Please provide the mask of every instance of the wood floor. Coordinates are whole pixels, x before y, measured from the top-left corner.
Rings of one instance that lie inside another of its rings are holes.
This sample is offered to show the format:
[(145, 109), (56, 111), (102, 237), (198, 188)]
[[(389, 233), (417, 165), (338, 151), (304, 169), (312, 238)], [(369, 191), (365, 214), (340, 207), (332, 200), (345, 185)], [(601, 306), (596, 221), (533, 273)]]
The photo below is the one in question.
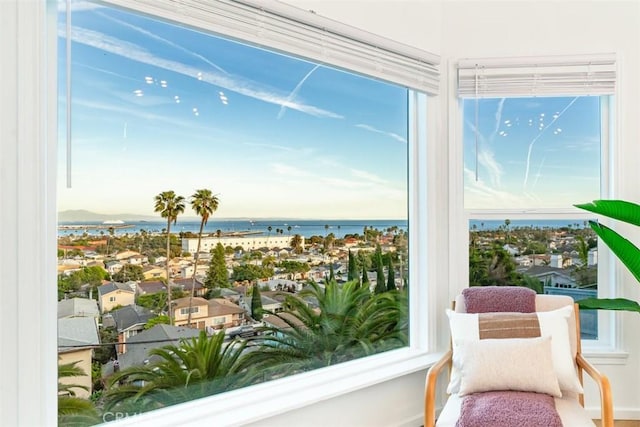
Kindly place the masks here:
[[(614, 421), (614, 426), (617, 427), (640, 427), (640, 420), (618, 420)], [(597, 426), (600, 427), (601, 425), (599, 420), (594, 420)]]

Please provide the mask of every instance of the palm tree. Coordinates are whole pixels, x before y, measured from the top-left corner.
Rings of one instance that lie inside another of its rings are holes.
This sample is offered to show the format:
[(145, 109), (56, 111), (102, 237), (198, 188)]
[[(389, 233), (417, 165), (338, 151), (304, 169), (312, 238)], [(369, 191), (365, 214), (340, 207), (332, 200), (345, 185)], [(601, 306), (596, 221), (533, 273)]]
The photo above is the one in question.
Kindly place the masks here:
[(510, 238), (509, 233), (510, 229), (509, 228), (511, 222), (509, 219), (505, 219), (504, 223), (506, 236), (506, 244), (508, 245), (510, 241), (509, 236)]
[(184, 212), (185, 207), (184, 202), (184, 197), (176, 195), (174, 191), (171, 190), (165, 191), (155, 196), (155, 205), (154, 212), (160, 212), (162, 218), (166, 218), (167, 222), (166, 235), (167, 235), (166, 248), (167, 255), (166, 264), (167, 286), (167, 293), (168, 311), (170, 324), (173, 324), (173, 316), (171, 298), (171, 282), (169, 262), (171, 257), (170, 242), (170, 237), (171, 223), (176, 223), (178, 215)]
[(296, 234), (292, 237), (291, 242), (291, 247), (293, 248), (294, 252), (298, 254), (302, 253), (302, 237), (298, 234)]
[(246, 342), (232, 341), (228, 344), (224, 343), (225, 335), (223, 331), (208, 337), (205, 331), (200, 331), (199, 336), (183, 341), (178, 345), (170, 345), (150, 350), (149, 355), (159, 359), (147, 365), (130, 367), (112, 375), (109, 380), (109, 389), (105, 394), (105, 411), (125, 411), (128, 407), (137, 408), (134, 412), (151, 410), (216, 394), (251, 384), (256, 377), (248, 370), (249, 366), (242, 354), (246, 346)]
[(219, 203), (219, 199), (208, 189), (199, 189), (191, 197), (191, 208), (201, 217), (201, 221), (198, 236), (197, 250), (196, 251), (194, 261), (194, 270), (192, 278), (192, 286), (189, 299), (189, 308), (187, 325), (191, 326), (191, 319), (192, 301), (194, 296), (194, 292), (196, 280), (196, 275), (200, 249), (201, 245), (201, 239), (204, 227), (207, 223), (210, 216), (217, 210)]
[[(107, 249), (106, 253), (107, 257), (110, 255), (110, 242), (112, 247), (113, 246), (113, 242), (112, 242), (114, 235), (114, 231), (115, 233), (114, 227), (110, 227), (108, 228), (109, 236), (110, 236), (107, 240)], [(112, 251), (114, 249), (112, 248), (111, 248)]]
[[(63, 383), (58, 381), (58, 425), (92, 425), (100, 422), (97, 412), (93, 404), (89, 400), (76, 397), (75, 389), (89, 390), (87, 387), (80, 385)], [(79, 361), (58, 365), (58, 378), (64, 378), (84, 376), (86, 375), (82, 368), (76, 366)]]
[[(287, 296), (285, 301), (286, 311), (269, 315), (279, 317), (287, 326), (283, 328), (269, 327), (262, 328), (262, 335), (254, 339), (260, 345), (259, 350), (248, 353), (247, 358), (254, 368), (264, 373), (276, 375), (304, 371), (347, 361), (355, 358), (406, 345), (408, 341), (406, 323), (403, 317), (406, 313), (406, 301), (398, 290), (374, 296), (367, 288), (361, 288), (356, 280), (340, 286), (334, 281), (328, 281), (323, 288), (311, 280), (308, 287), (295, 296)], [(308, 306), (305, 299), (311, 299), (317, 302), (318, 310)]]

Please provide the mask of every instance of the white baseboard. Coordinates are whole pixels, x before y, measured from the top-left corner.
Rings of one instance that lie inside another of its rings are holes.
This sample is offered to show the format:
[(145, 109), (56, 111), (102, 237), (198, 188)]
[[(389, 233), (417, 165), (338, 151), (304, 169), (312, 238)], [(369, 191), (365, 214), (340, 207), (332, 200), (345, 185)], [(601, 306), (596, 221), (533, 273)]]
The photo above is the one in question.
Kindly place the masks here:
[(420, 413), (413, 416), (408, 417), (402, 420), (400, 420), (398, 424), (394, 424), (394, 427), (418, 427), (423, 426), (424, 414)]
[[(619, 420), (640, 420), (640, 409), (636, 408), (614, 408), (614, 419)], [(601, 419), (601, 412), (599, 407), (588, 407), (587, 410), (590, 415), (593, 419)]]

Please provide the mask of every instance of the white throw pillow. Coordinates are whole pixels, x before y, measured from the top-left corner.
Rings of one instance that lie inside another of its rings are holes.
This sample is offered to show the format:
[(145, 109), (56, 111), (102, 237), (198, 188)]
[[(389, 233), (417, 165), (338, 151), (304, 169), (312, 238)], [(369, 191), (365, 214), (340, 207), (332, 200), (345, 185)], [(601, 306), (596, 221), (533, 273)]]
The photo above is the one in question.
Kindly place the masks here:
[(463, 396), (472, 393), (502, 390), (510, 390), (543, 393), (556, 397), (563, 397), (557, 379), (553, 366), (552, 357), (551, 336), (535, 338), (491, 339), (475, 340), (463, 340), (459, 342), (453, 362), (461, 374), (459, 395)]
[[(578, 393), (583, 393), (583, 389), (578, 379), (573, 357), (571, 351), (568, 322), (573, 310), (573, 306), (566, 306), (556, 310), (544, 312), (536, 312), (542, 337), (549, 336), (551, 341), (553, 365), (558, 381), (561, 390)], [(447, 310), (451, 331), (454, 356), (457, 350), (459, 342), (463, 340), (481, 341), (479, 327), (479, 314), (459, 313)], [(451, 373), (451, 379), (447, 391), (449, 393), (458, 393), (460, 388), (460, 371), (454, 366)], [(508, 313), (507, 316), (513, 318), (514, 324), (519, 322), (523, 316), (530, 316), (530, 314), (516, 313)], [(505, 324), (506, 329), (510, 325)]]

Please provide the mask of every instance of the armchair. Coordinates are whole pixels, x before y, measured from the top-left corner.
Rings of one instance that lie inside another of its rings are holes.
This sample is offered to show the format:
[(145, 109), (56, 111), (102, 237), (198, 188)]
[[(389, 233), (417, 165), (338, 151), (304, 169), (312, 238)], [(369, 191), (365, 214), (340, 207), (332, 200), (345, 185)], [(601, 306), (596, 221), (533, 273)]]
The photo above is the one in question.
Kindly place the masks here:
[[(563, 329), (549, 323), (548, 329), (554, 331), (554, 335), (548, 342), (554, 341), (553, 346), (565, 345), (567, 349), (569, 365), (557, 378), (559, 387), (554, 384), (548, 389), (546, 384), (521, 387), (523, 383), (511, 384), (511, 379), (506, 379), (506, 385), (501, 386), (502, 380), (498, 378), (502, 372), (509, 372), (510, 359), (523, 359), (518, 356), (505, 356), (501, 366), (484, 366), (475, 359), (482, 360), (481, 351), (495, 352), (487, 358), (501, 359), (493, 355), (508, 342), (518, 343), (517, 339), (535, 346), (525, 352), (531, 352), (531, 359), (538, 361), (542, 358), (533, 354), (546, 343), (534, 344), (534, 340), (524, 338), (485, 340), (484, 349), (474, 345), (466, 358), (462, 349), (467, 347), (456, 346), (457, 342), (466, 342), (466, 340), (456, 341), (462, 328), (462, 335), (469, 336), (471, 330), (479, 327), (467, 325), (469, 314), (460, 319), (457, 313), (466, 313), (465, 300), (460, 294), (454, 303), (455, 312), (448, 312), (452, 329), (452, 348), (435, 364), (430, 369), (426, 377), (424, 427), (456, 427), (465, 398), (461, 395), (485, 394), (483, 391), (510, 390), (533, 391), (537, 395), (554, 395), (555, 410), (564, 427), (595, 426), (584, 408), (584, 397), (582, 387), (584, 372), (597, 383), (600, 393), (602, 427), (613, 427), (612, 398), (608, 378), (600, 373), (581, 355), (579, 310), (571, 297), (555, 295), (535, 295), (535, 313), (529, 316), (539, 316), (542, 324), (561, 311), (566, 314), (568, 334), (557, 336), (556, 330)], [(452, 380), (447, 391), (449, 396), (436, 421), (436, 406), (437, 382), (446, 367)], [(537, 382), (545, 375), (540, 367), (533, 368), (532, 361), (524, 362), (530, 369), (528, 383)], [(475, 374), (472, 369), (483, 371), (484, 379), (471, 379)], [(552, 362), (544, 365), (553, 365), (552, 371), (558, 367), (556, 354), (554, 353)], [(482, 384), (478, 387), (477, 380), (492, 383), (487, 390), (483, 389)], [(521, 323), (512, 328), (519, 334), (526, 329)], [(570, 342), (562, 344), (559, 339), (563, 337)], [(537, 332), (543, 337), (535, 339), (542, 341), (546, 333)], [(578, 383), (572, 384), (572, 375), (577, 378)], [(521, 314), (501, 313), (517, 317)], [(498, 338), (512, 338), (505, 335)], [(513, 369), (528, 370), (522, 367)], [(542, 391), (535, 387), (543, 387)]]

